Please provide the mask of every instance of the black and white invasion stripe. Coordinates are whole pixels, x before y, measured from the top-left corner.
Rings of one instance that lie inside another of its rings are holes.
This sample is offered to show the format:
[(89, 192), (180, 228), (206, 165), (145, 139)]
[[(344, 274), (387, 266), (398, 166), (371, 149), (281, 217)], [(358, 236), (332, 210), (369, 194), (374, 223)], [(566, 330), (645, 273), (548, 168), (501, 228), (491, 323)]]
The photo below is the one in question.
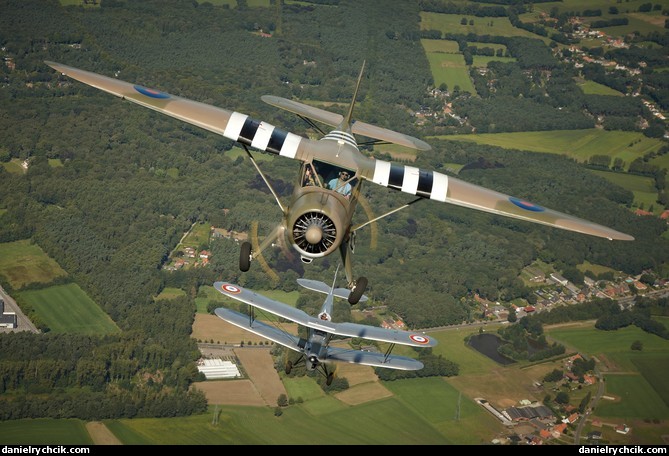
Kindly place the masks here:
[(302, 138), (292, 133), (281, 130), (268, 123), (255, 120), (243, 114), (234, 111), (231, 115), (224, 132), (225, 137), (252, 147), (259, 150), (268, 152), (291, 158), (295, 158), (298, 147)]
[(353, 135), (343, 131), (335, 130), (329, 133), (322, 138), (324, 140), (329, 140), (342, 141), (358, 149), (356, 140)]
[(420, 170), (419, 168), (395, 164), (376, 159), (373, 180), (375, 183), (404, 192), (425, 198), (445, 202), (447, 197), (448, 183), (448, 176), (431, 171)]

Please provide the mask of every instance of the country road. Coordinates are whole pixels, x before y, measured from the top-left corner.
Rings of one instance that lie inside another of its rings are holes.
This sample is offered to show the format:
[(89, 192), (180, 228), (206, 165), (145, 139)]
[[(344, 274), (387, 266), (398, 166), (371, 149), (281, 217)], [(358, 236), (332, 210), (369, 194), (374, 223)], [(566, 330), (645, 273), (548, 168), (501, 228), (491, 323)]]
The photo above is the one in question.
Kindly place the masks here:
[(38, 333), (40, 332), (21, 310), (12, 297), (6, 293), (4, 289), (0, 285), (0, 296), (4, 301), (5, 307), (4, 312), (14, 312), (17, 316), (17, 328), (13, 329), (1, 327), (0, 332), (8, 332), (29, 331), (34, 333)]

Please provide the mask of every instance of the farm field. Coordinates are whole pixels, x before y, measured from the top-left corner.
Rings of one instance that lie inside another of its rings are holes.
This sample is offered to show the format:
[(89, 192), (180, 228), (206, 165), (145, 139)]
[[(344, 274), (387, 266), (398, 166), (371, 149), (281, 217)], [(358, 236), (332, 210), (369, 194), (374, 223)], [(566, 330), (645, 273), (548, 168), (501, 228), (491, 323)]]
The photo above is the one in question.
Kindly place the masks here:
[[(548, 45), (549, 39), (512, 26), (511, 23), (507, 17), (492, 18), (488, 17), (480, 17), (458, 14), (447, 14), (428, 12), (420, 12), (420, 26), (421, 30), (439, 30), (446, 33), (463, 34), (467, 34), (472, 33), (477, 35), (518, 36), (529, 37), (544, 40)], [(466, 19), (467, 25), (460, 24), (463, 18)]]
[(562, 130), (512, 133), (479, 134), (471, 135), (444, 135), (427, 138), (427, 140), (436, 139), (450, 141), (468, 141), (505, 148), (564, 155), (583, 163), (594, 155), (609, 155), (612, 160), (620, 158), (627, 168), (632, 161), (651, 152), (656, 152), (664, 145), (661, 140), (645, 137), (641, 133), (617, 131), (605, 131), (598, 129), (586, 129), (584, 130)]
[(55, 285), (44, 289), (19, 292), (17, 296), (23, 302), (34, 308), (36, 312), (53, 333), (74, 333), (96, 335), (110, 334), (120, 332), (120, 330), (107, 314), (76, 284)]
[(665, 207), (656, 202), (658, 197), (653, 178), (628, 174), (615, 173), (611, 172), (592, 170), (592, 172), (634, 193), (634, 205), (648, 211), (652, 208), (654, 213), (659, 215)]

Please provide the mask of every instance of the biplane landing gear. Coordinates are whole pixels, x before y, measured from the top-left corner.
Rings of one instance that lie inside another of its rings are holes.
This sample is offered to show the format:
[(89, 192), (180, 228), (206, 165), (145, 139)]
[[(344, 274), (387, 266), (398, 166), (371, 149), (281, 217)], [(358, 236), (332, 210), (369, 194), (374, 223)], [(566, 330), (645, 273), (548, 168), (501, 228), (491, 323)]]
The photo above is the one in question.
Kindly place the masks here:
[(241, 271), (246, 272), (250, 269), (251, 257), (251, 244), (248, 242), (243, 242), (241, 246), (240, 252), (239, 265)]
[(328, 373), (326, 377), (326, 385), (329, 386), (332, 384), (334, 377), (334, 373)]
[(285, 374), (288, 375), (289, 375), (292, 369), (293, 365), (294, 364), (290, 361), (287, 361), (286, 365), (285, 366)]
[(366, 277), (359, 277), (352, 288), (348, 298), (349, 305), (356, 305), (364, 293), (367, 287), (368, 281)]

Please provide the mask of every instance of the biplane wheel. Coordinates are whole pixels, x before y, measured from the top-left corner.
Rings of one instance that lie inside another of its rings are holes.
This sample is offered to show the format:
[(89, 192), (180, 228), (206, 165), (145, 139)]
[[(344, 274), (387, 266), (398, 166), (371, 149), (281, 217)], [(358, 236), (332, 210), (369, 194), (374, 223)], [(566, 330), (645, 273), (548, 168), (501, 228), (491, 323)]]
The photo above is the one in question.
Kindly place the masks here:
[(360, 299), (364, 293), (366, 289), (368, 281), (366, 277), (360, 277), (356, 282), (350, 294), (349, 295), (348, 300), (349, 304), (353, 305), (357, 304)]
[(289, 361), (286, 363), (285, 370), (286, 375), (289, 375), (292, 369), (293, 365), (294, 364), (290, 361)]
[(240, 252), (239, 267), (242, 272), (246, 272), (250, 269), (251, 257), (251, 244), (248, 242), (244, 242), (241, 246)]
[(326, 378), (326, 385), (329, 386), (332, 384), (334, 377), (334, 373), (329, 373)]

